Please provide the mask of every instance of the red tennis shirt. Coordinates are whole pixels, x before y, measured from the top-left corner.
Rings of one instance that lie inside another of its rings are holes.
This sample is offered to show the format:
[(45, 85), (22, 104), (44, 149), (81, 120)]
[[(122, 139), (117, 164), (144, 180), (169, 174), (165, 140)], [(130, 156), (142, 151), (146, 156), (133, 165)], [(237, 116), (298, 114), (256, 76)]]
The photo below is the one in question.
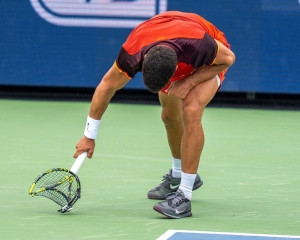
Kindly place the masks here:
[[(144, 57), (148, 50), (152, 47), (159, 44), (166, 45), (172, 48), (177, 55), (178, 65), (177, 69), (166, 87), (162, 91), (166, 90), (171, 82), (183, 79), (194, 72), (198, 68), (204, 65), (212, 65), (219, 49), (214, 39), (216, 39), (224, 44), (228, 49), (230, 47), (223, 33), (212, 24), (197, 14), (191, 13), (187, 13), (176, 11), (168, 11), (155, 16), (139, 25), (132, 31), (123, 45), (115, 62), (116, 67), (130, 78), (133, 78), (137, 72), (142, 71), (142, 65)], [(223, 82), (225, 72), (220, 74), (220, 78)]]

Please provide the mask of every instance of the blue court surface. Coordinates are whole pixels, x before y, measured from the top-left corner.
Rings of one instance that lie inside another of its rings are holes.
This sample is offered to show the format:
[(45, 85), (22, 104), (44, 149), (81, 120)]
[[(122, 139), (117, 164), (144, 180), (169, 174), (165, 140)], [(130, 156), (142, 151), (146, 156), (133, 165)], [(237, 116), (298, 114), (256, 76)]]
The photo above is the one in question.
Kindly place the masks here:
[(300, 240), (300, 236), (275, 235), (254, 234), (232, 233), (215, 232), (193, 231), (172, 230), (168, 230), (168, 231), (158, 238), (156, 239), (159, 240), (287, 240), (291, 239), (296, 240)]

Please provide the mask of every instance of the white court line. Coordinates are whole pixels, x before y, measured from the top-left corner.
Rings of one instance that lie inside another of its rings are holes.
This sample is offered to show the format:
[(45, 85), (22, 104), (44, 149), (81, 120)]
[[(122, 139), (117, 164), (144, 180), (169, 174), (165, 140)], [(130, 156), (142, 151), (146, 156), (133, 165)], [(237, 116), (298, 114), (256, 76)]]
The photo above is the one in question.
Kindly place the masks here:
[(274, 237), (279, 238), (291, 238), (300, 239), (300, 236), (284, 235), (277, 235), (259, 234), (240, 233), (226, 232), (218, 232), (200, 231), (195, 231), (177, 230), (168, 230), (168, 231), (158, 238), (156, 239), (159, 240), (166, 240), (172, 236), (176, 233), (180, 232), (183, 233), (190, 233), (207, 234), (226, 235), (245, 236), (261, 237), (265, 237), (274, 238)]

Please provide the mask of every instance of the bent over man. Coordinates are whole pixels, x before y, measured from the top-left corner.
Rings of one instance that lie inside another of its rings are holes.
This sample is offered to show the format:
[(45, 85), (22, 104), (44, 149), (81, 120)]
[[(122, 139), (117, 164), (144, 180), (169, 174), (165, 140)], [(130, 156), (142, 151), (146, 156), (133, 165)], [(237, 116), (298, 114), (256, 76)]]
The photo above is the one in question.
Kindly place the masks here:
[(154, 210), (170, 218), (179, 218), (192, 216), (191, 207), (192, 191), (200, 187), (203, 183), (197, 172), (201, 154), (204, 144), (204, 135), (202, 125), (202, 116), (205, 108), (217, 92), (225, 78), (225, 73), (235, 60), (235, 56), (223, 33), (212, 24), (197, 14), (174, 11), (170, 11), (155, 16), (139, 25), (132, 31), (123, 45), (116, 60), (97, 87), (92, 100), (84, 134), (76, 146), (75, 158), (83, 152), (87, 151), (89, 159), (92, 157), (99, 126), (103, 115), (113, 95), (141, 70), (145, 86), (152, 92), (158, 94), (162, 109), (162, 119), (164, 123), (172, 156), (172, 168), (164, 177), (162, 183), (148, 192), (148, 198), (162, 201), (154, 205)]

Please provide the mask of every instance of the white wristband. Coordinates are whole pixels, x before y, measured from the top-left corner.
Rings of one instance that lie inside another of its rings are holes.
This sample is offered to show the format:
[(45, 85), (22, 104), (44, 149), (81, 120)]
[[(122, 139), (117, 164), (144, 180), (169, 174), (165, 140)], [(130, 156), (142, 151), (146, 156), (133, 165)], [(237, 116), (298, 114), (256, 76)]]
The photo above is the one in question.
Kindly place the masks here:
[(85, 136), (90, 139), (96, 139), (97, 137), (99, 127), (101, 120), (97, 120), (93, 119), (88, 116), (87, 119), (86, 125), (84, 133)]

